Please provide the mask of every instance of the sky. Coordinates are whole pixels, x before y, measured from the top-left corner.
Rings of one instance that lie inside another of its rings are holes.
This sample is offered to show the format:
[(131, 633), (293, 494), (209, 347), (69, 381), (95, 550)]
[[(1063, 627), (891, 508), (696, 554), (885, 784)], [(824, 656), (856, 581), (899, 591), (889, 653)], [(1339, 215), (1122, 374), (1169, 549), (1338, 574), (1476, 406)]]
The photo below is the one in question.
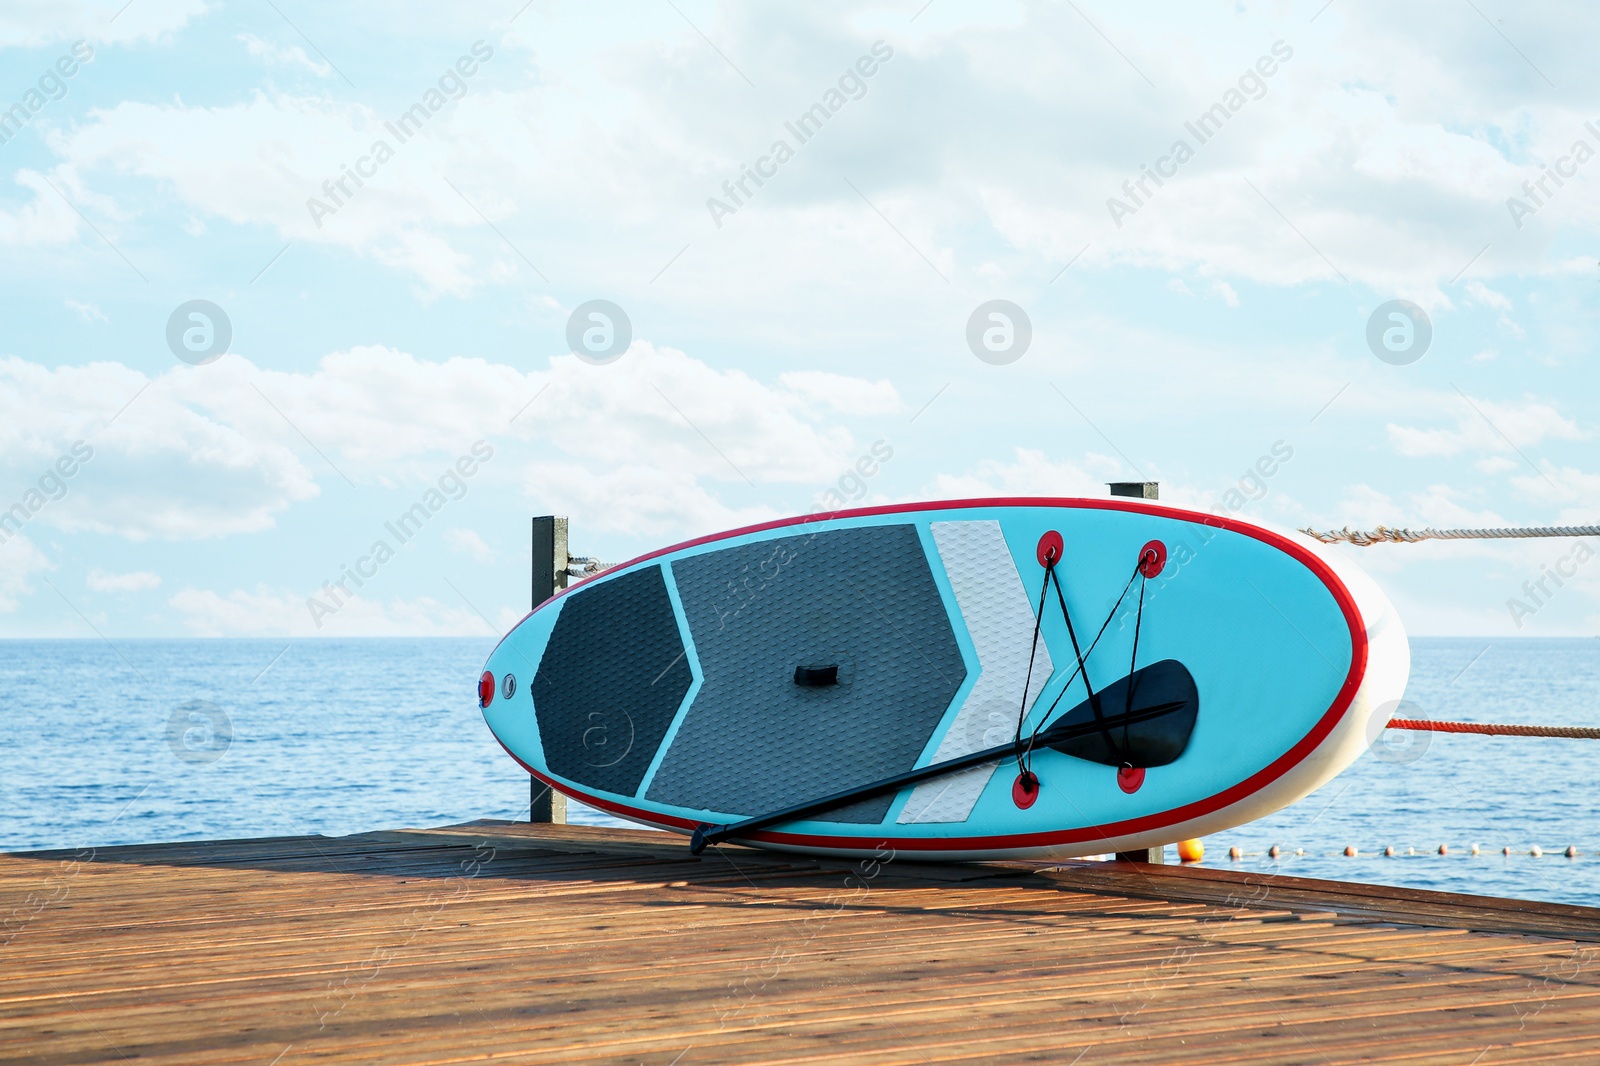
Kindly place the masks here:
[[(1591, 55), (1600, 9), (1572, 2), (1113, 4), (1102, 1), (748, 5), (688, 0), (312, 4), (299, 0), (12, 0), (0, 17), (0, 512), (0, 637), (494, 635), (528, 609), (530, 515), (569, 515), (574, 552), (614, 562), (699, 534), (836, 505), (999, 495), (1103, 495), (1110, 480), (1158, 480), (1162, 500), (1289, 527), (1552, 525), (1600, 522), (1595, 325), (1600, 306), (1600, 88)], [(1574, 636), (1600, 632), (1600, 544), (1561, 539), (1345, 548), (1386, 588), (1412, 634)], [(365, 575), (349, 599), (322, 591), (353, 569)]]

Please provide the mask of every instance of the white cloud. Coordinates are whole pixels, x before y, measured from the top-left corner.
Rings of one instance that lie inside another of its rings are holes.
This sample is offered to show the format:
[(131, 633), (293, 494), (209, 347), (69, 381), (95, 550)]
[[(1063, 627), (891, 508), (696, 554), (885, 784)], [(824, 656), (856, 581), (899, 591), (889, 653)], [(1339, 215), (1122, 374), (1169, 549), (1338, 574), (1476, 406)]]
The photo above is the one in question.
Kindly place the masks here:
[(28, 580), (30, 575), (55, 568), (27, 536), (11, 535), (0, 547), (0, 613), (8, 613), (16, 611), (19, 605), (19, 598), (33, 592)]
[(1391, 423), (1387, 427), (1390, 442), (1398, 453), (1407, 457), (1452, 457), (1470, 452), (1501, 453), (1534, 446), (1546, 440), (1581, 441), (1589, 435), (1547, 403), (1531, 400), (1499, 403), (1481, 398), (1456, 397), (1439, 397), (1441, 407), (1452, 400), (1457, 424), (1454, 429), (1428, 429)]
[[(808, 409), (807, 396), (786, 387), (773, 388), (740, 370), (717, 370), (676, 350), (637, 341), (620, 362), (597, 368), (568, 355), (551, 359), (549, 373), (534, 376), (548, 388), (517, 422), (515, 432), (526, 437), (536, 434), (591, 467), (596, 463), (692, 474), (718, 481), (824, 483), (855, 457), (854, 436), (842, 426), (822, 424)], [(845, 393), (874, 396), (876, 385), (843, 378)]]
[(1106, 491), (1106, 477), (1091, 473), (1076, 463), (1064, 460), (1052, 461), (1041, 451), (1016, 448), (1014, 461), (1006, 463), (991, 459), (982, 461), (965, 474), (937, 474), (924, 496), (933, 499), (950, 499), (1004, 496), (1104, 496)]
[(895, 413), (900, 408), (900, 398), (893, 384), (887, 380), (869, 381), (837, 374), (818, 371), (790, 371), (779, 375), (780, 384), (815, 405), (823, 405), (846, 414), (862, 415)]
[[(37, 519), (69, 531), (83, 529), (142, 539), (157, 537), (184, 539), (266, 529), (289, 504), (314, 497), (320, 490), (294, 451), (292, 429), (266, 429), (276, 417), (257, 395), (255, 413), (242, 410), (243, 395), (235, 388), (236, 403), (226, 403), (230, 379), (242, 383), (254, 367), (233, 355), (207, 368), (177, 368), (153, 379), (115, 362), (48, 368), (13, 357), (0, 361), (0, 467), (32, 479), (81, 439), (95, 452), (66, 483), (67, 495), (44, 509)], [(205, 380), (218, 386), (218, 395), (209, 397), (197, 374), (212, 371)]]
[[(856, 457), (855, 436), (827, 419), (829, 407), (874, 413), (899, 408), (892, 385), (838, 375), (800, 374), (772, 386), (738, 370), (718, 370), (675, 350), (637, 342), (621, 362), (597, 367), (563, 355), (538, 372), (463, 357), (433, 363), (390, 348), (368, 346), (330, 354), (311, 372), (269, 371), (236, 354), (202, 367), (179, 365), (152, 379), (114, 362), (49, 369), (14, 357), (0, 363), (0, 467), (32, 480), (77, 438), (88, 441), (96, 453), (40, 518), (63, 529), (114, 533), (132, 538), (192, 539), (265, 530), (286, 508), (319, 495), (319, 482), (346, 476), (356, 483), (414, 487), (432, 482), (482, 436), (526, 458), (529, 447), (537, 457), (526, 480), (530, 492), (607, 514), (608, 521), (653, 530), (696, 528), (752, 512), (720, 503), (700, 482), (825, 484)], [(594, 491), (603, 484), (620, 494), (609, 501)]]
[(527, 501), (537, 513), (584, 514), (586, 526), (597, 530), (627, 533), (636, 537), (658, 537), (664, 535), (686, 538), (779, 517), (779, 511), (765, 506), (736, 507), (728, 505), (697, 481), (689, 471), (670, 465), (631, 464), (608, 468), (572, 462), (530, 464), (523, 478)]
[(1503, 310), (1509, 310), (1513, 307), (1510, 299), (1501, 293), (1490, 289), (1481, 282), (1474, 280), (1466, 283), (1466, 288), (1470, 296), (1472, 304)]
[(470, 555), (476, 562), (488, 564), (494, 561), (494, 554), (478, 533), (473, 530), (461, 528), (450, 528), (444, 532), (443, 539), (454, 553)]
[[(681, 472), (722, 482), (821, 482), (854, 456), (854, 437), (843, 427), (826, 424), (812, 398), (791, 388), (766, 384), (740, 370), (719, 370), (680, 351), (638, 340), (619, 362), (597, 367), (567, 354), (550, 359), (547, 370), (527, 371), (479, 359), (422, 360), (391, 348), (365, 346), (326, 356), (313, 374), (259, 371), (240, 359), (227, 368), (228, 381), (212, 381), (209, 373), (230, 363), (226, 358), (188, 379), (185, 394), (191, 403), (233, 411), (264, 435), (282, 421), (250, 388), (252, 379), (298, 428), (354, 477), (432, 477), (432, 461), (421, 457), (463, 452), (477, 436), (505, 434), (563, 452), (597, 468), (619, 466)], [(843, 396), (881, 400), (877, 384), (838, 376), (837, 385)]]
[(0, 14), (0, 47), (37, 47), (83, 39), (98, 43), (128, 43), (152, 40), (180, 29), (209, 9), (205, 0), (139, 0), (135, 3), (111, 2), (104, 0), (8, 0)]
[(109, 321), (99, 307), (94, 304), (81, 302), (70, 299), (65, 299), (64, 304), (68, 309), (77, 313), (84, 322), (100, 321), (104, 323)]
[(242, 42), (251, 56), (260, 59), (268, 65), (280, 65), (300, 67), (326, 78), (333, 70), (326, 62), (313, 61), (301, 46), (296, 45), (282, 46), (248, 33), (236, 35), (235, 40)]
[(1600, 510), (1600, 474), (1591, 473), (1574, 467), (1545, 463), (1538, 474), (1530, 471), (1525, 464), (1517, 464), (1521, 474), (1511, 479), (1513, 485), (1523, 497), (1542, 503), (1560, 505), (1563, 509), (1559, 524), (1593, 525)]
[[(481, 636), (491, 633), (491, 626), (470, 608), (447, 605), (426, 596), (410, 600), (395, 598), (385, 601), (360, 597), (348, 601), (330, 617), (324, 615), (320, 629), (315, 625), (304, 595), (259, 584), (254, 590), (236, 589), (224, 595), (210, 589), (185, 588), (172, 596), (169, 603), (181, 613), (185, 625), (195, 636)], [(509, 628), (516, 618), (500, 617), (494, 625)]]
[[(170, 188), (187, 211), (235, 224), (272, 226), (283, 239), (352, 250), (414, 273), (430, 293), (467, 294), (481, 279), (469, 274), (467, 260), (443, 235), (460, 226), (482, 227), (482, 220), (439, 176), (452, 171), (448, 138), (432, 130), (395, 147), (395, 156), (359, 188), (347, 183), (348, 199), (322, 187), (364, 156), (379, 137), (395, 140), (381, 129), (388, 116), (364, 105), (339, 103), (330, 98), (257, 93), (242, 103), (211, 107), (122, 102), (69, 131), (51, 136), (51, 146), (68, 161), (60, 170), (60, 180), (76, 186), (101, 169), (147, 179)], [(314, 196), (329, 204), (330, 195), (342, 203), (332, 217), (314, 218), (307, 201)]]
[(1212, 291), (1219, 296), (1228, 307), (1236, 309), (1239, 305), (1239, 298), (1237, 293), (1231, 285), (1224, 281), (1215, 281), (1212, 287)]
[(0, 210), (0, 245), (15, 247), (37, 247), (67, 244), (78, 236), (80, 218), (66, 202), (52, 190), (43, 175), (31, 169), (19, 168), (14, 175), (14, 182), (32, 194), (26, 203), (12, 211)]
[(119, 574), (93, 568), (86, 577), (86, 584), (91, 590), (99, 592), (125, 592), (151, 590), (157, 588), (161, 585), (160, 575), (147, 571), (138, 571)]
[[(1012, 278), (1037, 274), (1042, 259), (1062, 264), (1093, 242), (1078, 270), (1125, 264), (1214, 272), (1276, 286), (1344, 277), (1437, 306), (1444, 284), (1477, 249), (1464, 235), (1498, 225), (1513, 233), (1503, 202), (1524, 180), (1525, 155), (1565, 151), (1586, 116), (1575, 108), (1507, 93), (1487, 102), (1474, 63), (1493, 42), (1429, 33), (1371, 48), (1369, 15), (1342, 16), (1364, 27), (1316, 48), (1303, 40), (1253, 101), (1119, 229), (1103, 204), (1186, 132), (1181, 111), (1136, 93), (1107, 93), (1107, 52), (1071, 9), (1033, 6), (1016, 26), (971, 14), (967, 31), (933, 32), (926, 20), (871, 81), (869, 94), (729, 222), (722, 257), (729, 284), (792, 304), (795, 285), (856, 282), (869, 295), (899, 294), (921, 263), (890, 228), (863, 224), (864, 206), (829, 163), (887, 145), (854, 184), (944, 275), (992, 282), (995, 265), (1013, 259)], [(521, 254), (537, 263), (559, 253), (568, 273), (596, 268), (603, 252), (585, 237), (600, 225), (626, 232), (663, 217), (683, 217), (783, 132), (764, 101), (710, 100), (705, 49), (622, 33), (563, 55), (545, 48), (534, 85), (509, 77), (512, 49), (530, 44), (518, 29), (454, 102), (319, 227), (305, 203), (384, 134), (382, 123), (431, 85), (428, 77), (379, 106), (269, 92), (220, 107), (122, 102), (51, 140), (70, 171), (145, 176), (173, 193), (184, 209), (244, 225), (271, 225), (283, 239), (337, 246), (413, 273), (430, 294), (464, 294), (490, 281), (530, 278)], [(1160, 66), (1163, 100), (1215, 101), (1240, 78), (1242, 38), (1266, 54), (1281, 27), (1253, 13), (1224, 29), (1179, 6), (1163, 15), (1164, 37), (1141, 25), (1125, 28)], [(768, 74), (770, 95), (799, 104), (816, 96), (822, 73), (792, 55), (797, 20), (813, 53), (848, 56), (861, 47), (856, 19), (724, 9), (717, 14), (722, 44)], [(1478, 273), (1550, 270), (1543, 216), (1474, 267)], [(1573, 191), (1561, 201), (1559, 225), (1582, 232), (1600, 230), (1600, 207)], [(316, 69), (317, 60), (245, 35), (256, 53)], [(907, 111), (906, 99), (954, 100), (936, 125)], [(758, 244), (766, 263), (740, 270), (742, 241)], [(1072, 128), (1070, 142), (1008, 133)], [(484, 228), (479, 209), (521, 250), (513, 253)], [(1027, 257), (986, 255), (994, 234)], [(695, 267), (684, 263), (667, 278), (687, 284)], [(990, 151), (953, 150), (981, 139)]]

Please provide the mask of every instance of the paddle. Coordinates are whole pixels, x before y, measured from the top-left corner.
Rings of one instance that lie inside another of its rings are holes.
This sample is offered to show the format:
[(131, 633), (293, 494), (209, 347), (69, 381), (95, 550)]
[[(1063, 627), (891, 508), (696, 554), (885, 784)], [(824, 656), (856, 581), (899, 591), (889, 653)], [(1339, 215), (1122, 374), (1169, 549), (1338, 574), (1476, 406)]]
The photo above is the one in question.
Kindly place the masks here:
[(1199, 702), (1195, 683), (1187, 668), (1175, 660), (1161, 660), (1113, 683), (1098, 693), (1102, 710), (1119, 709), (1096, 720), (1092, 706), (1087, 700), (1032, 738), (1028, 737), (888, 777), (875, 782), (723, 826), (700, 825), (693, 833), (689, 852), (698, 856), (706, 847), (775, 825), (797, 820), (980, 765), (1022, 755), (1031, 748), (1046, 747), (1080, 758), (1120, 766), (1124, 762), (1111, 753), (1107, 730), (1124, 730), (1126, 751), (1143, 766), (1165, 765), (1176, 759), (1186, 747), (1196, 721)]

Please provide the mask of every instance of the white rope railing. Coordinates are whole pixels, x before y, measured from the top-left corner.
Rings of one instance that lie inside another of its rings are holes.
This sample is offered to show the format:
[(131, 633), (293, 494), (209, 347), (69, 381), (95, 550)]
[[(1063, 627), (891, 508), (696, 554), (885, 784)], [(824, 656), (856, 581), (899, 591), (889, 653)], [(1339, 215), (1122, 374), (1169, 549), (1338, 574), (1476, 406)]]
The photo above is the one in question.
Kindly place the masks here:
[(1419, 529), (1392, 528), (1381, 525), (1370, 531), (1351, 530), (1348, 526), (1341, 530), (1319, 531), (1306, 527), (1299, 531), (1325, 543), (1348, 543), (1363, 547), (1381, 543), (1412, 543), (1427, 540), (1497, 539), (1546, 538), (1600, 536), (1600, 525), (1578, 526), (1468, 529)]

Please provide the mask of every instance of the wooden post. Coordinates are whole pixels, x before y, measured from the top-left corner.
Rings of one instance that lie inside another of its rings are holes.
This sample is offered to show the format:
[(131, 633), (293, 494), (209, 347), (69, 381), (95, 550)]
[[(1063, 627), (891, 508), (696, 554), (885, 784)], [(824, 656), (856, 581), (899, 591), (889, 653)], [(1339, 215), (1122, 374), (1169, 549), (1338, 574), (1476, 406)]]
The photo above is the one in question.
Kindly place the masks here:
[(567, 586), (567, 572), (569, 565), (568, 519), (564, 516), (541, 516), (532, 518), (532, 541), (531, 596), (532, 606), (536, 607)]
[(530, 775), (530, 823), (567, 824), (567, 801), (564, 795), (545, 785), (536, 778)]
[[(566, 587), (569, 566), (568, 519), (564, 516), (539, 516), (532, 519), (531, 542), (531, 603), (535, 608)], [(566, 824), (566, 797), (547, 786), (537, 778), (530, 775), (530, 822)], [(529, 677), (526, 682), (531, 691), (533, 678)]]
[[(1155, 500), (1159, 499), (1159, 482), (1117, 482), (1107, 484), (1111, 495), (1116, 496)], [(1116, 852), (1116, 860), (1126, 862), (1140, 862), (1154, 864), (1163, 864), (1165, 860), (1165, 851), (1164, 846), (1129, 852)]]

